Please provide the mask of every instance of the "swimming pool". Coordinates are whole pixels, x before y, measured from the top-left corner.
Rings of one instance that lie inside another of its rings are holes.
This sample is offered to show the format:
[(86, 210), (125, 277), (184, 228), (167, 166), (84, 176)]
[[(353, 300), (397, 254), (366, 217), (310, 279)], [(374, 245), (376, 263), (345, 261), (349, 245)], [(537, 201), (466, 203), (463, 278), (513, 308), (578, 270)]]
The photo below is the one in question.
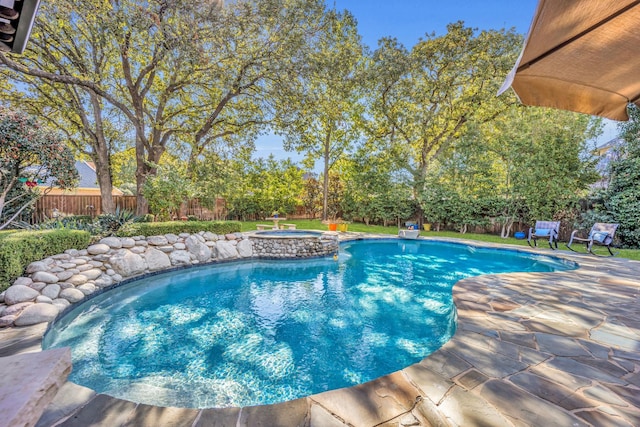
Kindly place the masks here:
[(549, 271), (576, 268), (574, 264), (547, 257), (530, 255), (506, 250), (482, 249), (464, 245), (426, 241), (401, 241), (388, 239), (343, 243), (338, 261), (328, 258), (299, 261), (256, 261), (195, 268), (144, 278), (98, 296), (80, 305), (54, 324), (44, 338), (43, 348), (71, 346), (74, 365), (70, 380), (111, 396), (159, 406), (204, 407), (244, 406), (279, 402), (331, 389), (354, 385), (400, 369), (418, 361), (444, 344), (455, 331), (455, 312), (451, 300), (451, 287), (460, 279), (474, 275), (512, 271)]

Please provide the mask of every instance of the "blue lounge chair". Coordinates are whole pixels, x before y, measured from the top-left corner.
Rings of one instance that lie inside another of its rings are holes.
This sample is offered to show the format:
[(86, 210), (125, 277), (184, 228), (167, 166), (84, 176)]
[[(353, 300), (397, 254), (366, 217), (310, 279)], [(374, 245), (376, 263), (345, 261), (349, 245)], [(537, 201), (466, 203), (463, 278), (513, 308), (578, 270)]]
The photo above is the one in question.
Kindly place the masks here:
[(571, 246), (575, 241), (586, 245), (586, 250), (590, 253), (596, 255), (593, 251), (593, 245), (605, 246), (611, 257), (615, 255), (611, 249), (617, 228), (618, 228), (619, 224), (607, 223), (595, 223), (589, 233), (587, 238), (582, 238), (575, 236), (580, 230), (574, 230), (571, 235), (570, 240), (567, 244), (568, 249), (574, 250)]
[[(560, 221), (536, 221), (535, 226), (529, 229), (527, 242), (531, 247), (537, 246), (537, 239), (543, 239), (548, 240), (549, 246), (553, 249), (558, 249), (558, 238), (560, 226)], [(531, 243), (533, 240), (533, 246)]]

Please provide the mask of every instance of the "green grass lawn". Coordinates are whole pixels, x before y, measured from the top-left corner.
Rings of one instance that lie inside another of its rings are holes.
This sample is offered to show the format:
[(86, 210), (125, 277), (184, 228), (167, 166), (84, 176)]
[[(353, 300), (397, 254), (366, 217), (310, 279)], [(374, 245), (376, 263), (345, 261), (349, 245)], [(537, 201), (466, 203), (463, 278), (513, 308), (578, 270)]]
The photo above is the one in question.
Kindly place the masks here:
[[(527, 246), (526, 239), (516, 239), (512, 237), (504, 239), (497, 235), (468, 233), (462, 234), (451, 231), (421, 231), (420, 236), (438, 237), (455, 238), (494, 243)], [(398, 227), (394, 225), (386, 227), (377, 225), (368, 226), (363, 223), (350, 223), (348, 226), (348, 231), (373, 233), (382, 234), (397, 235), (398, 231)], [(280, 222), (295, 224), (298, 229), (319, 230), (327, 230), (328, 226), (319, 220), (288, 220)], [(636, 260), (640, 260), (640, 250), (634, 249), (620, 249), (616, 257)], [(271, 221), (263, 221), (252, 221), (242, 222), (242, 231), (255, 231), (257, 224), (271, 224)], [(578, 253), (586, 253), (583, 245), (571, 245)], [(605, 248), (596, 248), (596, 252), (603, 255), (608, 254)], [(559, 249), (566, 249), (565, 242), (559, 242)]]

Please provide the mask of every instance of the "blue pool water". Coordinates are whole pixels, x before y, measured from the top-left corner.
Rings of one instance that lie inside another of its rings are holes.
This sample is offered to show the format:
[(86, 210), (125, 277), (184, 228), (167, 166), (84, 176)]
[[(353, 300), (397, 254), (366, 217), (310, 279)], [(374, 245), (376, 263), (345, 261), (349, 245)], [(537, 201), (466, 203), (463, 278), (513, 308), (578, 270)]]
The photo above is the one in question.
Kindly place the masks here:
[(342, 244), (338, 262), (331, 258), (296, 261), (256, 261), (195, 268), (153, 276), (127, 284), (85, 302), (56, 323), (46, 335), (43, 344), (45, 348), (71, 346), (73, 356), (73, 369), (70, 380), (105, 394), (147, 404), (196, 408), (240, 406), (274, 403), (364, 382), (415, 363), (444, 344), (455, 331), (455, 310), (452, 304), (452, 285), (462, 278), (488, 273), (565, 270), (576, 266), (551, 258), (503, 250), (481, 249), (464, 245), (424, 241), (368, 240)]

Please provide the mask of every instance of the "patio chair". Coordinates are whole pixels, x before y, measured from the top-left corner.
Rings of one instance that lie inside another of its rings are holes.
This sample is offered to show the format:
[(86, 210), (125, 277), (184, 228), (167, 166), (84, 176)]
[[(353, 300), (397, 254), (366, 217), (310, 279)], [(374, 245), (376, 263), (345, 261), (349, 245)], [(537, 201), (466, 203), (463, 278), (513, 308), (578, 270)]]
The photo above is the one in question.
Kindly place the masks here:
[(618, 228), (619, 224), (607, 223), (595, 223), (592, 227), (586, 239), (575, 236), (580, 230), (574, 230), (571, 235), (569, 242), (567, 244), (567, 248), (575, 251), (571, 246), (574, 242), (584, 243), (588, 252), (594, 255), (598, 255), (593, 252), (593, 245), (605, 246), (611, 257), (615, 255), (611, 249), (617, 228)]
[[(536, 221), (535, 226), (529, 229), (527, 241), (530, 247), (537, 247), (537, 239), (543, 239), (547, 240), (551, 249), (558, 249), (558, 238), (560, 226), (560, 221)], [(533, 240), (533, 246), (531, 243)]]
[(398, 232), (398, 236), (402, 238), (409, 239), (416, 239), (419, 237), (420, 231), (417, 223), (407, 222), (406, 224), (405, 222), (406, 229), (400, 229)]

